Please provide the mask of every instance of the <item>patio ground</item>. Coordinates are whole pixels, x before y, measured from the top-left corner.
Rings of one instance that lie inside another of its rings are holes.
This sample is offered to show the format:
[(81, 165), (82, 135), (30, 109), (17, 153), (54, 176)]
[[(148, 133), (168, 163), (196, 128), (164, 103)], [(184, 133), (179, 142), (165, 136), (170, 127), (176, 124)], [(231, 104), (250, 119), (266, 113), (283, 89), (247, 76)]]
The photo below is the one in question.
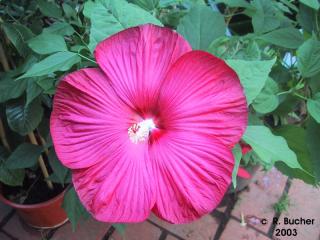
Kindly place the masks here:
[[(180, 225), (173, 225), (163, 222), (152, 215), (145, 223), (133, 224), (127, 225), (124, 235), (120, 235), (110, 224), (100, 223), (91, 219), (83, 223), (78, 227), (76, 232), (72, 232), (70, 224), (68, 223), (57, 229), (43, 232), (34, 230), (23, 224), (13, 210), (0, 203), (0, 240), (37, 240), (41, 239), (52, 240), (266, 240), (270, 239), (281, 240), (293, 239), (294, 240), (320, 240), (320, 190), (305, 184), (298, 180), (291, 181), (276, 170), (273, 169), (267, 173), (259, 171), (250, 186), (239, 194), (229, 194), (225, 197), (221, 206), (208, 215), (190, 224)], [(273, 206), (283, 196), (288, 196), (289, 202), (288, 211), (280, 213), (275, 212)], [(295, 218), (314, 219), (314, 223), (307, 225), (296, 224), (292, 225), (285, 225), (285, 218)], [(277, 236), (277, 233), (284, 235), (285, 234), (294, 234), (296, 230), (296, 236)], [(278, 219), (277, 224), (271, 224), (274, 218)]]

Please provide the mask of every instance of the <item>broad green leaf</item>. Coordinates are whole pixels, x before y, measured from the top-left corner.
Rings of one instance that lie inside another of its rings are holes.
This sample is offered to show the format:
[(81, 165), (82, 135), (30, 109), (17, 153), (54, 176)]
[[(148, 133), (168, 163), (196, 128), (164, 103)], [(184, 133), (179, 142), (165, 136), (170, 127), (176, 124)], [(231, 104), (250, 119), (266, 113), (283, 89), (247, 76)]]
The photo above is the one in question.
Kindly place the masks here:
[(320, 153), (320, 147), (319, 149), (320, 143), (320, 125), (311, 119), (307, 122), (306, 139), (306, 144), (308, 149), (310, 153), (311, 160), (313, 164), (314, 176), (315, 174), (316, 182), (319, 183), (320, 181), (320, 163), (319, 159)]
[(274, 30), (280, 26), (281, 22), (277, 16), (275, 9), (273, 5), (273, 1), (259, 0), (254, 0), (250, 3), (255, 9), (254, 13), (252, 15), (252, 23), (254, 30), (255, 33), (263, 33)]
[(62, 206), (66, 212), (67, 215), (72, 225), (72, 227), (73, 231), (74, 231), (76, 227), (79, 220), (83, 218), (86, 219), (90, 216), (89, 214), (83, 206), (80, 201), (76, 192), (74, 188), (72, 187), (66, 192)]
[(272, 67), (276, 60), (277, 59), (272, 59), (274, 60), (256, 61), (234, 60), (228, 60), (226, 61), (229, 66), (235, 70), (239, 77), (245, 93), (247, 100), (247, 105), (251, 104), (254, 99), (258, 96), (265, 84), (267, 80)]
[(6, 78), (8, 79), (0, 80), (0, 103), (6, 102), (8, 100), (17, 98), (22, 95), (22, 94), (25, 90), (27, 85), (27, 80), (18, 81), (14, 81), (14, 80), (10, 78)]
[(265, 34), (260, 37), (260, 39), (262, 39), (267, 42), (275, 45), (278, 46), (291, 49), (295, 49), (297, 48), (303, 43), (304, 39), (302, 34), (298, 29), (291, 27), (287, 27), (289, 28), (281, 28)]
[(191, 8), (189, 12), (181, 19), (179, 24), (177, 30), (191, 45), (193, 49), (199, 49), (206, 50), (209, 46), (212, 41), (220, 37), (225, 35), (226, 30), (226, 26), (223, 15), (218, 12), (214, 12), (213, 10), (206, 6), (197, 4)]
[(65, 51), (67, 52), (59, 52), (54, 54), (47, 57), (41, 61), (35, 64), (23, 75), (18, 78), (19, 79), (30, 77), (33, 77), (47, 75), (54, 72), (59, 71), (65, 71), (69, 70), (72, 66), (80, 61), (80, 58), (77, 53), (71, 52)]
[(280, 95), (279, 97), (279, 101), (280, 103), (276, 110), (273, 112), (276, 116), (277, 115), (284, 117), (288, 117), (286, 116), (291, 112), (293, 112), (296, 107), (299, 103), (301, 101), (297, 97), (290, 94), (286, 95)]
[[(36, 82), (37, 78), (29, 78), (28, 81), (26, 92), (26, 102), (27, 106), (29, 104), (37, 97), (43, 92), (43, 90)], [(18, 83), (20, 83), (20, 81), (15, 81)]]
[(316, 14), (316, 11), (313, 9), (302, 4), (300, 4), (299, 9), (297, 16), (298, 23), (299, 23), (304, 31), (304, 32), (308, 32), (310, 34), (317, 31), (317, 22), (320, 22), (320, 14)]
[(320, 76), (320, 71), (319, 73), (315, 75), (308, 80), (308, 84), (313, 93), (315, 93), (320, 92), (320, 80), (319, 82)]
[(90, 19), (94, 8), (95, 8), (97, 3), (94, 2), (89, 0), (90, 1), (86, 1), (84, 4), (83, 11), (83, 15), (88, 18)]
[(30, 29), (29, 29), (25, 26), (19, 24), (15, 24), (5, 23), (2, 25), (5, 33), (8, 38), (16, 48), (20, 55), (24, 57), (28, 55), (29, 51), (27, 44), (27, 41), (34, 36)]
[(286, 140), (282, 137), (273, 135), (269, 128), (262, 126), (248, 126), (245, 133), (242, 138), (245, 142), (251, 146), (254, 151), (260, 158), (264, 163), (269, 164), (273, 164), (277, 161), (281, 161), (291, 168), (296, 168), (301, 169), (301, 167), (294, 152), (288, 147)]
[(32, 167), (36, 164), (39, 157), (42, 151), (43, 150), (41, 146), (34, 145), (29, 143), (23, 143), (17, 147), (14, 152), (13, 151), (7, 160), (6, 166), (10, 169), (20, 169)]
[(218, 57), (225, 59), (234, 59), (247, 60), (252, 61), (261, 59), (261, 51), (256, 41), (254, 40), (245, 40), (241, 39), (238, 37), (228, 37), (222, 36), (224, 37), (220, 37), (212, 42), (208, 48), (207, 51)]
[(313, 37), (312, 37), (301, 45), (298, 49), (297, 54), (298, 68), (301, 73), (303, 77), (311, 77), (315, 75), (320, 72), (320, 41), (317, 40)]
[(279, 97), (277, 96), (278, 90), (278, 85), (274, 80), (269, 77), (267, 80), (265, 85), (262, 90), (259, 94), (254, 100), (252, 104), (253, 108), (258, 112), (263, 114), (271, 112), (276, 109), (279, 104)]
[(26, 105), (24, 99), (19, 99), (9, 102), (6, 107), (6, 114), (9, 126), (14, 131), (18, 133), (23, 136), (32, 131), (38, 126), (42, 118), (43, 114), (43, 107), (41, 106), (41, 102), (40, 98), (35, 98), (30, 104)]
[(223, 3), (229, 6), (230, 7), (235, 7), (250, 8), (254, 8), (245, 0), (216, 0), (217, 3)]
[(119, 234), (120, 232), (120, 235), (124, 235), (125, 233), (126, 225), (124, 224), (112, 224), (112, 225), (116, 230)]
[(89, 47), (92, 53), (97, 43), (118, 32), (125, 29), (143, 24), (150, 23), (158, 25), (162, 25), (160, 21), (158, 20), (148, 12), (133, 4), (129, 3), (124, 0), (101, 0), (95, 2), (94, 7), (92, 4), (84, 5), (90, 8), (87, 11), (85, 8), (86, 15), (88, 14), (91, 21), (90, 38)]
[(306, 131), (302, 127), (291, 125), (288, 125), (275, 129), (274, 132), (276, 135), (284, 137), (286, 140), (290, 149), (294, 151), (297, 156), (298, 161), (300, 164), (303, 170), (299, 169), (295, 169), (289, 168), (285, 164), (281, 162), (277, 162), (275, 165), (281, 172), (291, 177), (297, 178), (302, 180), (310, 184), (315, 184), (315, 179), (313, 175), (314, 168), (307, 145), (306, 140)]
[(25, 175), (25, 170), (23, 169), (19, 169), (11, 170), (7, 168), (5, 164), (0, 162), (0, 182), (10, 186), (22, 186), (23, 184), (24, 179)]
[(310, 6), (308, 7), (312, 8), (316, 10), (319, 10), (320, 6), (320, 4), (318, 0), (299, 0), (299, 1), (307, 6)]
[(39, 54), (50, 54), (55, 52), (66, 51), (68, 50), (64, 39), (61, 35), (54, 34), (48, 33), (43, 33), (33, 38), (28, 41), (28, 46), (35, 52)]
[(132, 0), (128, 2), (131, 2), (148, 11), (150, 11), (154, 9), (158, 6), (159, 2), (159, 0)]
[(51, 148), (50, 152), (49, 153), (49, 163), (53, 171), (53, 172), (57, 177), (59, 181), (62, 185), (64, 185), (66, 177), (68, 173), (68, 168), (64, 167), (59, 160), (55, 152), (54, 148)]
[(72, 18), (76, 19), (77, 18), (77, 14), (76, 10), (69, 5), (70, 4), (64, 3), (62, 4), (63, 10), (64, 12), (66, 17), (68, 18)]
[(236, 188), (237, 184), (237, 175), (240, 164), (240, 163), (242, 156), (242, 150), (239, 144), (237, 144), (232, 150), (234, 158), (235, 163), (232, 174), (232, 181), (234, 189)]
[(41, 79), (37, 80), (37, 84), (46, 92), (50, 90), (55, 88), (55, 79), (53, 78), (39, 78)]
[(60, 7), (53, 2), (50, 2), (46, 0), (37, 0), (39, 7), (40, 10), (44, 16), (50, 17), (57, 18), (57, 19), (62, 18), (62, 11)]
[(55, 22), (55, 23), (48, 27), (43, 29), (43, 33), (48, 33), (60, 35), (65, 35), (69, 36), (73, 34), (74, 32), (74, 31), (73, 27), (69, 24), (65, 22)]
[(7, 168), (6, 164), (8, 153), (1, 145), (0, 148), (0, 182), (10, 186), (22, 186), (25, 174), (25, 173), (24, 169), (21, 169), (11, 170)]
[(312, 99), (308, 99), (307, 103), (307, 107), (308, 111), (313, 118), (319, 123), (320, 123), (320, 92), (318, 92)]

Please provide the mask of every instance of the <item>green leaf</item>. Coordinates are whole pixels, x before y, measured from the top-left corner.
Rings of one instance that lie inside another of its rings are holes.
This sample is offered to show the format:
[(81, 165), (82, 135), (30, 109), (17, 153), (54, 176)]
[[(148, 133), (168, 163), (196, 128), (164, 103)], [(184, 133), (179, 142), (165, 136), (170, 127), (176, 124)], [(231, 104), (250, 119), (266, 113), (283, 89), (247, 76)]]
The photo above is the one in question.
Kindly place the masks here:
[(12, 151), (12, 153), (7, 160), (6, 166), (10, 169), (20, 169), (32, 167), (36, 164), (39, 157), (43, 149), (39, 146), (27, 143), (23, 143), (17, 147), (13, 153)]
[(254, 8), (245, 0), (216, 0), (217, 3), (223, 3), (229, 6), (230, 7), (235, 7), (250, 8)]
[(22, 186), (25, 174), (25, 173), (24, 169), (11, 170), (7, 168), (6, 164), (8, 152), (1, 146), (0, 147), (0, 182), (10, 186)]
[(320, 92), (318, 92), (312, 99), (308, 99), (307, 103), (307, 107), (308, 111), (313, 118), (319, 123), (320, 123)]
[(59, 71), (65, 71), (69, 70), (72, 66), (80, 61), (80, 58), (77, 53), (71, 52), (65, 51), (67, 52), (59, 52), (54, 54), (47, 57), (41, 61), (35, 64), (23, 75), (18, 78), (19, 79), (30, 77), (33, 77), (47, 75), (54, 72)]
[(23, 136), (32, 131), (38, 126), (41, 121), (43, 114), (43, 109), (41, 105), (41, 101), (40, 98), (35, 98), (31, 103), (26, 105), (24, 99), (19, 99), (9, 102), (6, 107), (6, 112), (8, 123), (11, 129), (16, 132)]
[(65, 35), (69, 36), (73, 34), (75, 31), (73, 27), (69, 24), (65, 22), (55, 22), (49, 27), (43, 29), (43, 33), (48, 33), (60, 35)]
[(305, 5), (310, 7), (311, 8), (316, 9), (314, 10), (319, 10), (320, 6), (320, 4), (318, 0), (298, 0), (301, 2), (299, 3), (305, 4)]
[(301, 73), (303, 77), (311, 77), (315, 75), (320, 72), (320, 41), (319, 41), (312, 37), (301, 45), (298, 50), (297, 53), (298, 68)]
[(17, 98), (21, 96), (25, 90), (27, 85), (27, 81), (26, 80), (18, 81), (14, 81), (13, 79), (9, 78), (8, 79), (0, 80), (0, 103), (6, 102), (8, 100)]
[(119, 234), (120, 232), (120, 235), (124, 235), (125, 233), (126, 225), (124, 224), (112, 224), (112, 225), (116, 230)]
[(154, 9), (158, 6), (159, 2), (159, 0), (132, 0), (128, 2), (131, 2), (148, 11), (150, 11)]
[(84, 6), (89, 7), (88, 11), (85, 7), (85, 14), (89, 14), (89, 17), (91, 21), (90, 38), (89, 47), (92, 53), (97, 43), (118, 32), (127, 28), (137, 26), (142, 24), (151, 23), (158, 25), (162, 25), (160, 21), (158, 20), (148, 12), (144, 10), (133, 4), (128, 3), (124, 0), (101, 0), (95, 2), (94, 6), (91, 4)]
[(37, 84), (46, 92), (51, 90), (55, 88), (55, 79), (53, 78), (42, 78), (38, 80), (37, 79)]
[(222, 36), (224, 37), (220, 37), (212, 42), (208, 48), (207, 51), (218, 57), (225, 59), (234, 59), (247, 60), (252, 61), (261, 59), (261, 51), (256, 41), (254, 40), (247, 40), (239, 39), (239, 37), (228, 37)]
[(49, 153), (49, 163), (54, 173), (57, 177), (59, 181), (63, 186), (66, 178), (68, 173), (68, 168), (64, 167), (59, 160), (54, 149), (55, 148), (51, 148), (51, 149)]
[(285, 138), (288, 144), (289, 148), (295, 152), (297, 156), (298, 161), (301, 166), (303, 170), (299, 169), (295, 169), (289, 168), (285, 164), (281, 162), (277, 162), (275, 165), (281, 172), (291, 177), (297, 178), (302, 180), (310, 184), (315, 184), (315, 179), (313, 175), (312, 177), (314, 167), (307, 147), (306, 138), (306, 131), (302, 128), (298, 126), (291, 125), (288, 125), (275, 129), (274, 133), (279, 136), (281, 136)]
[(281, 23), (278, 17), (277, 16), (275, 9), (273, 5), (274, 3), (273, 1), (259, 0), (254, 0), (250, 3), (255, 9), (254, 15), (253, 13), (252, 16), (252, 23), (254, 30), (255, 33), (263, 33), (274, 30), (275, 29), (279, 27)]
[(259, 38), (267, 42), (275, 45), (278, 46), (291, 49), (295, 49), (299, 47), (304, 41), (304, 39), (302, 34), (298, 29), (291, 27), (287, 27), (289, 28), (281, 28), (265, 34)]
[(69, 5), (70, 4), (64, 3), (62, 4), (63, 10), (64, 12), (66, 17), (68, 18), (72, 18), (76, 19), (77, 18), (77, 14), (76, 10)]
[(97, 3), (94, 2), (89, 0), (90, 1), (87, 1), (84, 3), (83, 14), (85, 17), (90, 19), (94, 8), (95, 8)]
[(74, 188), (72, 187), (66, 192), (62, 206), (66, 212), (69, 219), (72, 225), (72, 227), (73, 231), (74, 231), (76, 227), (79, 220), (83, 218), (86, 219), (90, 216), (89, 214), (83, 206), (80, 201), (76, 192)]
[(272, 67), (276, 60), (277, 59), (272, 59), (274, 60), (256, 61), (234, 60), (228, 60), (226, 61), (229, 66), (235, 70), (239, 77), (245, 93), (247, 100), (247, 105), (251, 104), (254, 99), (258, 96), (265, 84), (267, 80)]
[(319, 159), (320, 153), (320, 147), (319, 149), (320, 143), (320, 125), (311, 119), (307, 123), (306, 137), (306, 141), (307, 149), (309, 150), (312, 163), (315, 177), (316, 178), (316, 182), (319, 183), (320, 181), (320, 163)]
[(236, 144), (234, 148), (232, 150), (234, 158), (235, 163), (232, 174), (232, 181), (234, 189), (236, 188), (237, 184), (237, 175), (240, 163), (242, 156), (242, 150), (239, 144)]
[(28, 41), (28, 46), (35, 52), (39, 54), (48, 54), (56, 52), (64, 51), (68, 51), (64, 38), (60, 35), (48, 33), (43, 33), (33, 38)]
[(259, 94), (254, 100), (252, 105), (254, 109), (258, 112), (263, 114), (271, 112), (277, 108), (279, 104), (279, 98), (277, 95), (278, 90), (278, 85), (274, 80), (269, 77), (267, 80), (265, 85), (262, 90)]
[(6, 165), (0, 162), (0, 182), (10, 186), (22, 186), (23, 184), (24, 179), (25, 175), (25, 171), (26, 170), (22, 169), (11, 170), (6, 167)]
[(242, 138), (245, 142), (251, 146), (254, 151), (260, 158), (265, 164), (273, 165), (277, 161), (281, 161), (291, 168), (296, 168), (301, 169), (301, 167), (294, 152), (288, 147), (286, 140), (282, 137), (273, 135), (269, 128), (262, 126), (248, 126), (245, 133)]
[(320, 22), (320, 15), (316, 13), (317, 12), (313, 9), (306, 6), (302, 4), (300, 4), (299, 9), (297, 16), (298, 23), (300, 24), (304, 31), (304, 32), (308, 32), (311, 36), (312, 32), (317, 32), (317, 22)]
[(5, 33), (8, 38), (12, 43), (15, 47), (21, 56), (25, 57), (28, 55), (29, 51), (27, 44), (27, 41), (34, 36), (30, 29), (29, 29), (25, 26), (19, 24), (15, 24), (5, 23), (2, 25)]
[(62, 18), (62, 12), (61, 8), (54, 3), (55, 2), (50, 2), (46, 0), (38, 0), (37, 3), (38, 1), (39, 8), (43, 15), (48, 17), (59, 18), (57, 19)]
[(199, 49), (206, 50), (209, 46), (211, 42), (219, 37), (224, 36), (226, 31), (226, 26), (223, 15), (218, 12), (214, 12), (208, 7), (204, 5), (196, 5), (190, 9), (189, 13), (184, 16), (180, 21), (177, 30), (191, 45), (193, 49)]
[[(29, 78), (28, 81), (26, 92), (26, 105), (30, 104), (33, 100), (41, 94), (43, 90), (42, 89), (42, 88), (34, 81), (38, 79), (36, 78)], [(21, 82), (19, 81), (15, 81), (19, 83)]]

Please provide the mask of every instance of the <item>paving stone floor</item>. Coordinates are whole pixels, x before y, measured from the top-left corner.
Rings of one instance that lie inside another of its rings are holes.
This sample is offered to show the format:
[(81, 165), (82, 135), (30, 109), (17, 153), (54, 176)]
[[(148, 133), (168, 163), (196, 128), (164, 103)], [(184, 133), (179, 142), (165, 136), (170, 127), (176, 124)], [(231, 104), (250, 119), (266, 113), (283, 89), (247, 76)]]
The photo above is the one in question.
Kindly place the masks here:
[[(320, 189), (309, 186), (298, 180), (290, 180), (274, 169), (266, 173), (260, 170), (256, 175), (251, 184), (239, 194), (227, 194), (219, 207), (210, 214), (190, 224), (178, 225), (169, 224), (162, 221), (151, 215), (149, 219), (142, 223), (127, 225), (124, 235), (118, 233), (111, 224), (101, 223), (91, 219), (83, 223), (73, 232), (69, 222), (57, 229), (46, 231), (37, 231), (28, 227), (23, 223), (12, 209), (0, 203), (0, 240), (97, 240), (266, 240), (270, 239), (279, 240), (320, 240)], [(287, 212), (277, 213), (274, 211), (273, 206), (284, 195), (288, 195), (290, 203)], [(297, 218), (314, 219), (314, 224), (310, 225), (284, 225), (286, 218)], [(296, 231), (296, 236), (277, 236), (280, 234), (292, 234)], [(278, 219), (278, 224), (272, 224), (273, 217)]]

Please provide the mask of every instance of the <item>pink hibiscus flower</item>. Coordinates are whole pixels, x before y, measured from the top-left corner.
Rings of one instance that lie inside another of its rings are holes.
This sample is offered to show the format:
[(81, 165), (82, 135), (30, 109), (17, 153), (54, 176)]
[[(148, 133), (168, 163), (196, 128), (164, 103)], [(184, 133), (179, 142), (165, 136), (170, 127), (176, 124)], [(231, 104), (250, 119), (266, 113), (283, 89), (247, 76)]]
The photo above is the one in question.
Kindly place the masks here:
[(192, 51), (188, 43), (178, 34), (170, 29), (151, 25), (144, 25), (122, 31), (99, 43), (95, 50), (95, 55), (99, 68), (87, 68), (69, 74), (59, 84), (54, 100), (53, 111), (51, 117), (51, 132), (57, 155), (64, 165), (72, 169), (74, 186), (84, 206), (97, 220), (111, 222), (136, 222), (145, 220), (151, 211), (159, 217), (171, 223), (184, 223), (194, 220), (211, 211), (216, 207), (229, 186), (234, 162), (231, 149), (239, 140), (244, 132), (247, 121), (247, 107), (245, 97), (237, 75), (223, 60), (203, 51)]

